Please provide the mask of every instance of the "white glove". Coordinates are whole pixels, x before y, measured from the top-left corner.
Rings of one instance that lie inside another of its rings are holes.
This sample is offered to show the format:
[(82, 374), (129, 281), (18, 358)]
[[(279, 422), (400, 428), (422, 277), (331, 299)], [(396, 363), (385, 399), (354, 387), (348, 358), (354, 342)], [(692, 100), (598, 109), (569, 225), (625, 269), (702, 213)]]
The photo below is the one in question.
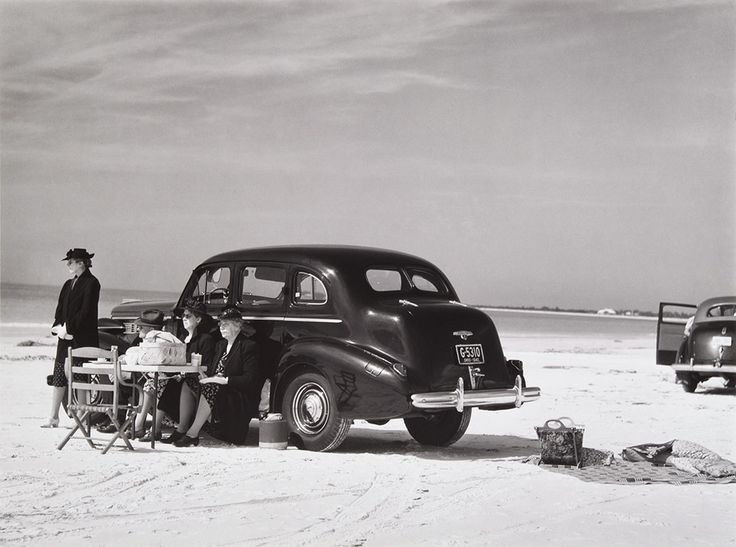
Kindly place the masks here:
[(68, 340), (72, 340), (74, 336), (67, 333), (65, 324), (61, 324), (63, 325), (60, 325), (57, 332), (57, 336), (61, 339)]

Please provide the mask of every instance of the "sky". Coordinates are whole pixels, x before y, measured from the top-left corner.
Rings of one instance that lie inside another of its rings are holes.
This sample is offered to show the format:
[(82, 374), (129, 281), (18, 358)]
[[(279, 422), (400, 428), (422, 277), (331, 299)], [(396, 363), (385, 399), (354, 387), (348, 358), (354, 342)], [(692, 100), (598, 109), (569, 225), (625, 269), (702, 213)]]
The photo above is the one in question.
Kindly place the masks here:
[(0, 276), (3, 282), (60, 285), (69, 275), (61, 259), (71, 246), (95, 251), (93, 271), (104, 287), (180, 291), (192, 269), (209, 256), (227, 250), (269, 245), (313, 243), (362, 245), (400, 250), (429, 259), (449, 276), (464, 303), (653, 310), (661, 300), (696, 303), (710, 296), (736, 293), (736, 7), (732, 1), (692, 2), (650, 0), (553, 1), (422, 1), (377, 2), (111, 2), (0, 2)]

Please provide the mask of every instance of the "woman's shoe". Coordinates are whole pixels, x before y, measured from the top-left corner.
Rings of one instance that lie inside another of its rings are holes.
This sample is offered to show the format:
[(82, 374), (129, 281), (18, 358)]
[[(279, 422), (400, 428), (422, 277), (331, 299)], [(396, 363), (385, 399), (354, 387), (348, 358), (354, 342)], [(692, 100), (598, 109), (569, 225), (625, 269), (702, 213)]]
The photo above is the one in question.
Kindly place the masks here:
[[(150, 443), (152, 439), (152, 430), (149, 429), (146, 433), (139, 437), (138, 440), (140, 442), (148, 442)], [(156, 437), (156, 441), (162, 441), (162, 435), (160, 431), (157, 431)]]
[(197, 446), (199, 442), (199, 437), (192, 438), (185, 434), (183, 437), (173, 443), (175, 447), (180, 447)]
[(174, 430), (169, 437), (165, 438), (166, 439), (161, 439), (161, 443), (168, 444), (172, 444), (186, 436), (185, 435), (185, 433), (181, 433), (176, 430)]
[(59, 418), (50, 418), (47, 423), (41, 425), (40, 427), (43, 428), (57, 428), (59, 424)]
[(100, 433), (104, 433), (106, 434), (113, 433), (117, 432), (117, 428), (112, 422), (108, 422), (103, 424), (98, 425), (96, 429)]

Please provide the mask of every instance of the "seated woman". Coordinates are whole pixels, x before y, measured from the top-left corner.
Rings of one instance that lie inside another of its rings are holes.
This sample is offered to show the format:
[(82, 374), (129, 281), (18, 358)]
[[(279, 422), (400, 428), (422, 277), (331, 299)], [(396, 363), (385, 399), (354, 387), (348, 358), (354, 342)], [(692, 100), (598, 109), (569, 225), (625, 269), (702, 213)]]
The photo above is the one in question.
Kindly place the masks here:
[[(138, 351), (138, 347), (141, 342), (150, 332), (163, 330), (164, 324), (164, 313), (157, 309), (147, 309), (141, 313), (140, 317), (135, 320), (134, 323), (138, 330), (136, 338), (121, 357), (123, 360), (128, 351), (133, 352)], [(146, 409), (138, 415), (135, 426), (136, 434), (139, 438), (144, 435), (143, 424), (140, 420), (144, 421), (148, 411), (152, 405), (146, 398), (144, 393), (144, 398), (143, 405)], [(114, 433), (117, 429), (106, 416), (105, 419), (97, 425), (97, 430), (102, 433)], [(126, 399), (132, 395), (130, 388), (124, 388), (122, 395)], [(101, 378), (102, 383), (108, 383), (107, 378)], [(124, 415), (118, 417), (121, 422), (125, 420)]]
[[(215, 350), (215, 339), (207, 332), (210, 324), (215, 322), (207, 313), (205, 305), (201, 302), (191, 299), (186, 302), (182, 316), (182, 323), (187, 334), (184, 340), (186, 344), (186, 361), (191, 363), (191, 354), (196, 353), (201, 355), (201, 366), (208, 370), (211, 365)], [(189, 403), (193, 398), (192, 407), (196, 402), (196, 396), (199, 392), (199, 379), (197, 375), (189, 374), (184, 377), (178, 375), (172, 378), (166, 385), (159, 399), (159, 411), (156, 424), (156, 430), (160, 431), (162, 411), (175, 420), (179, 421), (181, 395), (185, 388), (190, 395), (185, 398)], [(174, 432), (171, 436), (160, 441), (164, 443), (172, 443), (182, 436)], [(192, 413), (187, 407), (188, 415)]]
[[(231, 307), (224, 309), (219, 318), (220, 331), (223, 337), (216, 345), (215, 356), (208, 369), (207, 375), (199, 380), (199, 399), (195, 410), (196, 395), (189, 382), (183, 386), (180, 401), (180, 420), (176, 431), (172, 436), (174, 445), (178, 447), (197, 446), (201, 428), (215, 413), (223, 425), (223, 439), (241, 445), (245, 440), (250, 419), (257, 410), (262, 380), (259, 364), (259, 353), (256, 343), (245, 336), (242, 331), (242, 316), (237, 308)], [(193, 415), (193, 421), (187, 429)]]
[[(157, 386), (152, 378), (146, 379), (143, 389), (144, 394), (142, 404), (141, 412), (137, 415), (135, 425), (136, 437), (143, 441), (150, 442), (150, 431), (145, 432), (145, 423), (148, 415), (154, 407), (154, 397), (160, 398), (169, 380), (168, 376), (160, 373)], [(130, 352), (139, 351), (137, 347), (143, 340), (152, 335), (163, 331), (164, 325), (164, 313), (154, 308), (143, 312), (135, 322), (138, 328), (138, 338), (132, 347), (126, 354), (127, 356)], [(159, 430), (163, 414), (160, 411), (155, 418), (158, 432)], [(179, 341), (173, 335), (169, 335), (173, 341)]]

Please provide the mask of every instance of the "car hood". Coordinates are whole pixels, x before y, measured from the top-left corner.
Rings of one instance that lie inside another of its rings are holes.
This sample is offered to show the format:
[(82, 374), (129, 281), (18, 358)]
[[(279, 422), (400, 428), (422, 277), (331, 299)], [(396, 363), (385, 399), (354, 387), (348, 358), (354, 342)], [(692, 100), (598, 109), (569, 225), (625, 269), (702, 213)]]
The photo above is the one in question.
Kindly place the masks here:
[(172, 311), (176, 304), (176, 301), (166, 300), (135, 300), (137, 301), (126, 302), (118, 305), (113, 308), (111, 312), (111, 318), (119, 320), (134, 319), (138, 318), (144, 310), (155, 309), (162, 311), (166, 317), (171, 316)]

